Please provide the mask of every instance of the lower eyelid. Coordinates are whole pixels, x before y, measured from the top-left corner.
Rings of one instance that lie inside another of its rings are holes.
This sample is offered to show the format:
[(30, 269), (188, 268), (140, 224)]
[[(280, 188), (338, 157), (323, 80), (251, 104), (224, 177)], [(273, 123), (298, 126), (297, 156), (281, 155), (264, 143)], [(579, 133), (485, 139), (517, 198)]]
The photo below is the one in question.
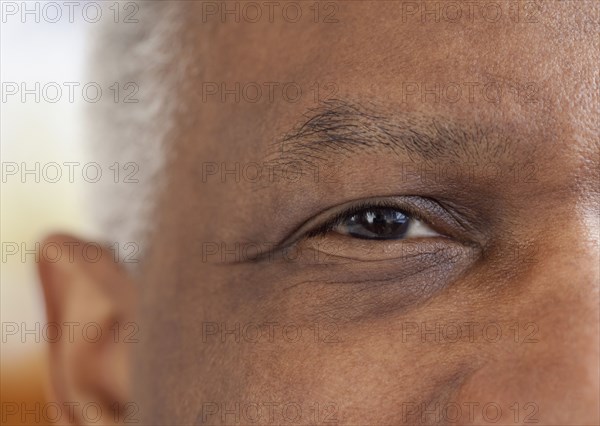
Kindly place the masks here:
[(324, 264), (342, 264), (352, 262), (376, 262), (406, 260), (414, 260), (420, 258), (429, 259), (433, 256), (447, 257), (450, 252), (460, 253), (466, 249), (463, 245), (439, 234), (433, 237), (417, 237), (405, 239), (387, 240), (362, 239), (336, 233), (327, 234), (304, 240), (297, 246), (297, 251), (303, 254), (302, 258), (298, 259), (300, 262)]

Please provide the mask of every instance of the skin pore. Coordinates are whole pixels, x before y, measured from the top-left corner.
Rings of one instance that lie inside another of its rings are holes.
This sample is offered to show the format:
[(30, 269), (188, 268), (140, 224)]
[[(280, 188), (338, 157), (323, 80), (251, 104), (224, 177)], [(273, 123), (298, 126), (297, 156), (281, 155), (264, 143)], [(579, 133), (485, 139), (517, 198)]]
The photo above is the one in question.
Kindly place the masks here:
[[(537, 22), (488, 21), (426, 22), (404, 16), (397, 2), (338, 2), (338, 24), (270, 22), (203, 25), (201, 4), (189, 1), (181, 18), (187, 20), (181, 44), (190, 64), (173, 94), (182, 104), (169, 145), (169, 161), (146, 255), (134, 279), (112, 262), (40, 265), (51, 319), (62, 321), (91, 317), (103, 323), (134, 321), (139, 325), (139, 344), (108, 344), (102, 352), (75, 345), (52, 348), (56, 394), (63, 400), (135, 401), (142, 424), (248, 424), (261, 413), (259, 424), (290, 424), (299, 406), (301, 425), (336, 419), (339, 424), (450, 424), (520, 424), (535, 418), (539, 424), (597, 424), (599, 392), (598, 133), (598, 68), (600, 53), (597, 32), (586, 31), (582, 22), (599, 17), (597, 2), (548, 2), (541, 5)], [(339, 232), (347, 216), (382, 207), (402, 211), (431, 232), (408, 239), (361, 239)], [(294, 82), (303, 92), (295, 103), (275, 89), (273, 100), (264, 95), (257, 102), (235, 101), (235, 96), (207, 95), (208, 82), (234, 84)], [(482, 410), (489, 403), (502, 408), (497, 421), (495, 407)], [(255, 179), (257, 164), (263, 173)]]

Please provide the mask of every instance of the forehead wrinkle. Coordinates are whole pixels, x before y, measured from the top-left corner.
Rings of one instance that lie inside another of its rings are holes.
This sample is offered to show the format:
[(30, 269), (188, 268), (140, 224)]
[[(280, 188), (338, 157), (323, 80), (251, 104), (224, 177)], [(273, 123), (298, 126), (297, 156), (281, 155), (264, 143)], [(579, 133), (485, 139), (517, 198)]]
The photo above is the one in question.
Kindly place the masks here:
[(384, 114), (385, 109), (370, 103), (360, 104), (342, 100), (329, 100), (316, 108), (310, 109), (304, 114), (305, 118), (278, 140), (279, 150), (274, 161), (281, 165), (296, 162), (303, 162), (315, 167), (315, 163), (331, 160), (336, 156), (351, 157), (363, 152), (381, 154), (385, 151), (391, 151), (405, 160), (440, 161), (476, 162), (501, 158), (511, 157), (513, 140), (498, 129), (474, 123), (461, 122), (443, 117), (419, 113), (404, 114), (400, 113)]

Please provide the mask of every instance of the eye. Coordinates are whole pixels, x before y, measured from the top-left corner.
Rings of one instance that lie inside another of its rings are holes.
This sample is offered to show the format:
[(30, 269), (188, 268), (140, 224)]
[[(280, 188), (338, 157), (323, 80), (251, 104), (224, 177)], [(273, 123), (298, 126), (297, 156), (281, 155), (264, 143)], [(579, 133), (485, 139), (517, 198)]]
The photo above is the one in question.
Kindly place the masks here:
[[(324, 209), (299, 225), (278, 244), (273, 252), (277, 256), (291, 249), (301, 260), (307, 263), (313, 262), (315, 257), (310, 255), (316, 253), (319, 261), (334, 264), (339, 261), (343, 264), (353, 260), (364, 262), (406, 258), (416, 259), (419, 255), (440, 257), (442, 251), (456, 245), (465, 246), (470, 244), (457, 213), (431, 198), (411, 195), (383, 196), (351, 201)], [(263, 259), (271, 253), (263, 253), (257, 259)]]
[(425, 237), (438, 237), (442, 235), (435, 231), (423, 220), (418, 215), (416, 208), (402, 208), (380, 199), (378, 202), (362, 203), (341, 209), (322, 224), (307, 233), (307, 237), (323, 236), (330, 233), (334, 233), (355, 238), (369, 240), (396, 240)]
[(343, 213), (335, 222), (328, 225), (327, 229), (340, 234), (362, 239), (389, 240), (433, 236), (438, 236), (439, 234), (432, 230), (420, 220), (412, 217), (399, 209), (380, 207), (364, 208), (356, 213)]

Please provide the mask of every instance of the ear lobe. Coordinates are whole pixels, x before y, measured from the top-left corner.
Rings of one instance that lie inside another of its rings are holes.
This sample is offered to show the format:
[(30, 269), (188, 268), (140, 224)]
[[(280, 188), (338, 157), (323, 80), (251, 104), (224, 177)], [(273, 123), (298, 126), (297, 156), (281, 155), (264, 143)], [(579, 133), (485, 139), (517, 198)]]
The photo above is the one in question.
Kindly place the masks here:
[[(128, 413), (122, 407), (129, 407), (129, 412), (134, 411), (130, 401), (129, 362), (131, 347), (139, 338), (138, 328), (134, 321), (134, 285), (112, 252), (95, 243), (88, 243), (63, 235), (56, 235), (49, 238), (41, 245), (39, 271), (45, 295), (48, 324), (47, 328), (50, 353), (50, 370), (53, 398), (50, 402), (57, 402), (63, 410), (63, 419), (75, 424), (104, 424), (119, 423)], [(74, 407), (71, 414), (67, 407)]]

